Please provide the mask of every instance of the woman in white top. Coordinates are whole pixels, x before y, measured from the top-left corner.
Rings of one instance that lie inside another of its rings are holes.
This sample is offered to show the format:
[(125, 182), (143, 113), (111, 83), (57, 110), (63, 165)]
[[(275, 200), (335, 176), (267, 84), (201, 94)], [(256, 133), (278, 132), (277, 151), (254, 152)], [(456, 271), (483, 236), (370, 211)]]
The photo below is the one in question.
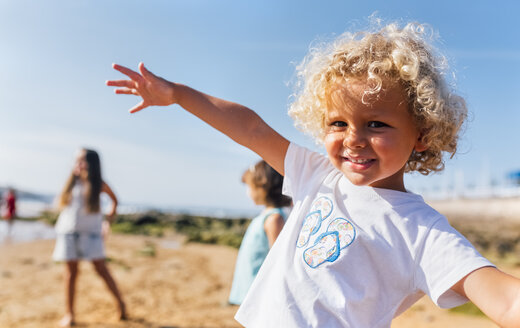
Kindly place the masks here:
[[(56, 243), (53, 255), (54, 261), (62, 261), (66, 263), (65, 277), (66, 297), (66, 314), (60, 322), (60, 326), (68, 327), (74, 324), (74, 304), (76, 280), (78, 273), (78, 261), (84, 259), (92, 261), (94, 268), (118, 302), (120, 319), (126, 319), (125, 305), (117, 286), (105, 263), (105, 255), (103, 241), (103, 234), (109, 230), (109, 221), (115, 216), (117, 205), (117, 198), (111, 189), (102, 179), (100, 161), (97, 152), (87, 149), (81, 149), (77, 157), (72, 171), (59, 198), (61, 212), (55, 227), (57, 234)], [(108, 221), (103, 221), (103, 215), (100, 210), (100, 192), (104, 192), (112, 199), (112, 207), (107, 217)]]

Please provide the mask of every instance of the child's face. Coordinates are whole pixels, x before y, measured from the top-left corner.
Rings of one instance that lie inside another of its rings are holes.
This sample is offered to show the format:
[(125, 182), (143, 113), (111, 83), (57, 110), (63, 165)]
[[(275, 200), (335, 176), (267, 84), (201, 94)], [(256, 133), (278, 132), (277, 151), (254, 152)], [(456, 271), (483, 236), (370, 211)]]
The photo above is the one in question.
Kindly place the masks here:
[(74, 175), (83, 179), (88, 175), (88, 164), (85, 158), (85, 153), (81, 151), (78, 155), (73, 169)]
[(265, 205), (265, 195), (266, 197), (265, 191), (261, 188), (260, 188), (255, 185), (250, 181), (246, 181), (247, 189), (247, 194), (253, 201), (256, 205)]
[(405, 166), (413, 150), (422, 151), (426, 149), (420, 141), (420, 135), (408, 111), (408, 107), (404, 92), (400, 86), (396, 85), (386, 87), (386, 91), (381, 91), (379, 98), (372, 97), (367, 105), (362, 103), (363, 92), (367, 89), (366, 81), (359, 79), (350, 79), (346, 84), (333, 94), (331, 98), (335, 100), (326, 113), (325, 122), (326, 134), (324, 140), (328, 156), (333, 165), (338, 169), (355, 185), (365, 185), (381, 188), (405, 191), (403, 178)]

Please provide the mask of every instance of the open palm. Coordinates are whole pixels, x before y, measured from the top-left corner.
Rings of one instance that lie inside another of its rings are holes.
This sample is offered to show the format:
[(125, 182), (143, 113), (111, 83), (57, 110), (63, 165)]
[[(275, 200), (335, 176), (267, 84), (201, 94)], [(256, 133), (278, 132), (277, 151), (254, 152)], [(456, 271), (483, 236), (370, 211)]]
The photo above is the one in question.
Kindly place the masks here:
[(141, 102), (129, 110), (130, 113), (134, 113), (150, 106), (167, 106), (176, 102), (174, 92), (173, 83), (155, 75), (146, 69), (143, 63), (139, 63), (139, 73), (128, 68), (117, 64), (113, 64), (113, 68), (129, 77), (131, 80), (108, 80), (105, 85), (118, 87), (115, 91), (116, 94), (130, 94), (142, 97)]

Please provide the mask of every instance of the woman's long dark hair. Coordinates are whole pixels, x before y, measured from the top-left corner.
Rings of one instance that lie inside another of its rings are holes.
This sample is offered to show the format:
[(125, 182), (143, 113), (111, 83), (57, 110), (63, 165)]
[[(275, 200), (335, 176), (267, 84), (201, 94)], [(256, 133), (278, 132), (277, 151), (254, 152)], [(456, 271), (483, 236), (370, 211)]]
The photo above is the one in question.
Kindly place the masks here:
[[(90, 149), (81, 149), (84, 153), (84, 157), (88, 165), (88, 173), (85, 194), (86, 208), (88, 212), (93, 213), (99, 212), (100, 208), (100, 196), (103, 180), (102, 180), (100, 160), (97, 152)], [(60, 208), (64, 207), (70, 203), (72, 189), (79, 178), (73, 170), (67, 180), (59, 199)]]

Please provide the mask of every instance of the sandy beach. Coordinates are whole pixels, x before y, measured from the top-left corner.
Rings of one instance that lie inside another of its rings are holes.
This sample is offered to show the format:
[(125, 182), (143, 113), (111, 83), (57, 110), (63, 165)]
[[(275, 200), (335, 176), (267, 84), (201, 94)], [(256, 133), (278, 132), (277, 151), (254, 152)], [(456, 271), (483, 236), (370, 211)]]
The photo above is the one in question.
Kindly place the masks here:
[[(109, 267), (120, 287), (128, 307), (130, 319), (124, 322), (118, 322), (115, 302), (88, 262), (81, 263), (78, 284), (76, 309), (77, 315), (77, 327), (147, 327), (151, 328), (242, 327), (232, 318), (238, 307), (226, 305), (234, 268), (237, 250), (233, 247), (192, 243), (183, 243), (183, 237), (171, 235), (162, 238), (133, 235), (111, 234), (107, 241), (107, 252), (110, 262)], [(50, 239), (29, 242), (0, 244), (0, 328), (23, 327), (54, 327), (63, 314), (64, 304), (64, 289), (62, 280), (63, 266), (50, 260), (55, 240)], [(484, 316), (461, 314), (439, 309), (425, 297), (393, 322), (392, 328), (498, 327)], [(494, 261), (504, 271), (520, 277), (519, 257), (512, 261), (508, 259)], [(501, 228), (520, 236), (520, 228), (517, 222), (508, 226), (506, 221), (502, 221)]]
[[(159, 239), (139, 236), (111, 235), (107, 243), (107, 253), (110, 260), (109, 268), (117, 281), (127, 304), (130, 320), (123, 322), (117, 320), (116, 304), (88, 261), (81, 263), (77, 289), (77, 327), (241, 327), (232, 319), (237, 307), (225, 305), (230, 286), (237, 249), (213, 245), (189, 244), (179, 247), (178, 238), (169, 237)], [(1, 253), (0, 264), (0, 328), (21, 327), (55, 327), (64, 310), (64, 289), (62, 279), (63, 266), (49, 259), (54, 245), (54, 240), (42, 240), (26, 243), (18, 243), (0, 246)]]
[[(158, 239), (136, 236), (112, 235), (107, 243), (111, 270), (118, 282), (128, 305), (131, 320), (118, 322), (115, 304), (88, 262), (82, 263), (78, 284), (77, 313), (77, 327), (147, 327), (151, 328), (212, 327), (242, 327), (232, 319), (237, 307), (225, 305), (230, 286), (237, 250), (230, 247), (198, 244), (186, 244), (177, 249), (169, 248), (178, 241), (170, 239)], [(0, 260), (0, 327), (55, 327), (63, 312), (64, 296), (62, 282), (62, 266), (51, 261), (50, 256), (54, 243), (51, 239), (26, 243), (21, 243), (1, 246), (2, 256)], [(440, 327), (497, 327), (487, 319), (479, 316), (456, 314), (436, 308), (426, 297), (396, 319), (391, 327)], [(519, 268), (507, 268), (509, 272), (520, 275)], [(151, 256), (154, 248), (156, 256)]]

